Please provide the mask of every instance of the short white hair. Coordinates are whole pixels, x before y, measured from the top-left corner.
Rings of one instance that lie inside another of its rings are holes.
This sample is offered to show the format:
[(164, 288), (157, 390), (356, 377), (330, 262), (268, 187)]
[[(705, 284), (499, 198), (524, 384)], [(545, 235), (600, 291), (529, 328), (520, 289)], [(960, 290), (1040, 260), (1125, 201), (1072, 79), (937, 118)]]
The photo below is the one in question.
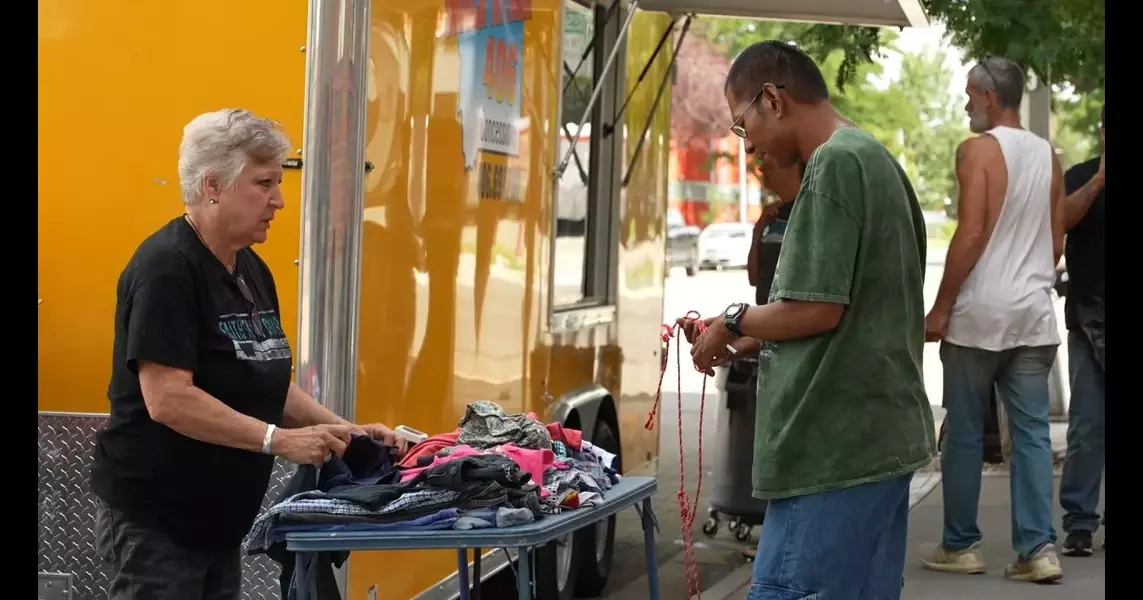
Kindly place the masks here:
[(252, 162), (258, 164), (280, 163), (285, 159), (290, 147), (289, 139), (277, 123), (243, 109), (224, 109), (198, 115), (185, 126), (179, 150), (178, 170), (183, 204), (191, 205), (201, 201), (205, 194), (204, 183), (207, 177), (215, 177), (223, 189), (231, 188), (245, 167)]

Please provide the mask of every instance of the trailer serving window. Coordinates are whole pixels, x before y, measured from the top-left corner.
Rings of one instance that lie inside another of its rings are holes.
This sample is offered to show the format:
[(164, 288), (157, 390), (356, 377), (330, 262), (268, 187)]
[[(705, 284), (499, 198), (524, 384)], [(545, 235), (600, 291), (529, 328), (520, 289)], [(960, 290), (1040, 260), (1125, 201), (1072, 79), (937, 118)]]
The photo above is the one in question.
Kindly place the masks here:
[(594, 127), (599, 122), (603, 107), (598, 100), (588, 110), (592, 95), (603, 74), (605, 36), (599, 34), (606, 28), (609, 10), (598, 6), (590, 7), (573, 0), (565, 0), (562, 54), (562, 85), (558, 157), (571, 156), (566, 169), (558, 177), (555, 187), (555, 214), (552, 280), (553, 306), (555, 310), (598, 305), (608, 302), (606, 279), (592, 277), (595, 272), (606, 271), (608, 253), (600, 245), (600, 233), (608, 228), (607, 218), (611, 213), (605, 205), (609, 195), (600, 190), (603, 140)]
[[(634, 91), (645, 84), (658, 87), (652, 115), (670, 82), (669, 76), (659, 81), (646, 81), (651, 65), (662, 52), (671, 56), (666, 72), (670, 73), (692, 16), (673, 19), (663, 31), (655, 49), (644, 65), (631, 90), (627, 90), (626, 39), (638, 6), (637, 2), (596, 2), (591, 9), (577, 0), (565, 0), (563, 24), (560, 146), (556, 169), (554, 236), (552, 251), (552, 331), (575, 329), (610, 321), (614, 315), (617, 269), (620, 188), (626, 187), (652, 120), (629, 123), (624, 118)], [(625, 143), (638, 139), (631, 157), (626, 160)], [(673, 32), (680, 39), (673, 49), (667, 42)], [(681, 31), (675, 26), (682, 21)]]

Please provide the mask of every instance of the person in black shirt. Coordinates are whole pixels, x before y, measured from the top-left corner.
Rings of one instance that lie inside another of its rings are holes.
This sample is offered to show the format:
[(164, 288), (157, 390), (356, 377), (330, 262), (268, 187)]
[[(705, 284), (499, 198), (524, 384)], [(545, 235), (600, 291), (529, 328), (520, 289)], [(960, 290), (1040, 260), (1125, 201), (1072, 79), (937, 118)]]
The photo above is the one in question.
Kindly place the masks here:
[[(1065, 321), (1068, 332), (1068, 357), (1071, 391), (1067, 437), (1067, 452), (1061, 477), (1059, 498), (1064, 511), (1063, 528), (1066, 533), (1063, 551), (1067, 556), (1090, 556), (1093, 551), (1092, 535), (1100, 527), (1101, 519), (1097, 509), (1104, 462), (1105, 427), (1104, 364), (1104, 274), (1105, 270), (1104, 201), (1104, 159), (1102, 155), (1072, 167), (1065, 173), (1066, 199), (1064, 208), (1067, 231), (1065, 254), (1069, 280), (1065, 302)], [(1105, 134), (1105, 115), (1101, 112), (1100, 138)]]
[(754, 227), (752, 241), (747, 260), (747, 273), (749, 282), (756, 290), (756, 304), (765, 304), (768, 300), (770, 287), (774, 276), (777, 263), (777, 255), (780, 245), (776, 249), (764, 246), (762, 240), (770, 225), (776, 221), (788, 221), (793, 203), (799, 191), (805, 166), (798, 162), (790, 168), (781, 168), (772, 160), (764, 169), (763, 185), (778, 196), (779, 202), (766, 205)]
[(250, 246), (265, 241), (275, 213), (284, 206), (279, 184), (289, 141), (274, 123), (244, 110), (228, 109), (196, 116), (184, 129), (178, 167), (185, 214), (171, 220), (141, 243), (120, 276), (118, 284), (108, 426), (97, 435), (89, 484), (99, 500), (95, 528), (97, 552), (114, 568), (108, 596), (113, 600), (186, 599), (237, 600), (241, 587), (240, 544), (256, 517), (267, 489), (275, 455), (294, 463), (318, 465), (343, 451), (353, 432), (397, 445), (396, 436), (384, 425), (356, 426), (333, 414), (291, 381), (291, 350), (280, 321), (278, 297), (272, 273)]

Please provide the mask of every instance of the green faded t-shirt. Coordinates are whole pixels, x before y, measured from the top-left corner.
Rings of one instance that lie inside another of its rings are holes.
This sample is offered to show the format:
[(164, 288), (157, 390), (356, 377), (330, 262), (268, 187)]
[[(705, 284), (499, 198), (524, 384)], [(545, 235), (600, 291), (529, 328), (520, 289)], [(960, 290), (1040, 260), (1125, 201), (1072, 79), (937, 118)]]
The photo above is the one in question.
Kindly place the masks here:
[(759, 356), (758, 399), (753, 475), (753, 494), (759, 498), (783, 498), (839, 489), (910, 473), (928, 464), (936, 454), (935, 429), (923, 379), (924, 311), (923, 287), (926, 247), (925, 225), (916, 196), (902, 168), (875, 138), (856, 128), (842, 128), (812, 155), (790, 216), (769, 301), (782, 299), (839, 303), (847, 307), (834, 331), (799, 340), (764, 343)]

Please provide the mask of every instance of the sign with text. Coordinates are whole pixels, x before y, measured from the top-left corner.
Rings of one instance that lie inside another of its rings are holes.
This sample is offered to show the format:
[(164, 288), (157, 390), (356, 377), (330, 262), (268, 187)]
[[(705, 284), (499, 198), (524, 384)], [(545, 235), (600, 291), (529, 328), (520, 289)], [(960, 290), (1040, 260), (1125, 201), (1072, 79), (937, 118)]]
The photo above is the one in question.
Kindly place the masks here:
[[(514, 157), (519, 155), (523, 57), (523, 23), (532, 18), (532, 0), (446, 0), (446, 35), (456, 37), (460, 60), (459, 117), (463, 130), (463, 147), (465, 168), (471, 170), (478, 167), (483, 153), (505, 157)], [(482, 178), (496, 170), (481, 167)], [(502, 168), (505, 160), (492, 161)]]

